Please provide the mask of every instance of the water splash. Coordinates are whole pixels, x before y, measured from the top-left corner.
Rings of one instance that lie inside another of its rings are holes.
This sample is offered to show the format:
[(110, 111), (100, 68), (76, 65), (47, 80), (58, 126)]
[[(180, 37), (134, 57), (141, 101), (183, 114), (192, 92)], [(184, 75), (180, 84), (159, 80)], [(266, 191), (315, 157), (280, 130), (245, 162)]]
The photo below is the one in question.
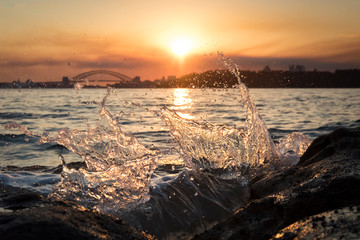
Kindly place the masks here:
[(79, 84), (78, 82), (74, 84), (74, 89), (79, 90), (80, 90), (84, 87), (80, 82)]
[(36, 134), (32, 131), (27, 129), (29, 128), (25, 127), (27, 126), (23, 126), (16, 122), (7, 122), (4, 126), (4, 128), (9, 130), (12, 129), (18, 129), (19, 131), (27, 136), (31, 136), (30, 137), (35, 135)]
[[(41, 134), (39, 134), (28, 129), (27, 127), (20, 124), (16, 122), (10, 121), (12, 122), (7, 122), (4, 126), (4, 128), (8, 130), (13, 129), (17, 129), (23, 134), (29, 137), (38, 137), (40, 138), (38, 142), (38, 144), (47, 143), (53, 142), (48, 132), (44, 132)], [(29, 141), (29, 139), (25, 139), (25, 141)]]
[(298, 132), (293, 132), (285, 137), (280, 139), (277, 145), (276, 145), (283, 156), (290, 160), (292, 164), (297, 164), (300, 159), (300, 157), (307, 149), (311, 143), (312, 141), (307, 137), (303, 134)]
[(90, 128), (85, 131), (62, 129), (54, 140), (80, 156), (86, 161), (87, 169), (76, 170), (67, 168), (64, 163), (61, 182), (54, 188), (54, 192), (49, 197), (57, 199), (77, 201), (84, 206), (92, 208), (107, 213), (121, 209), (129, 209), (146, 200), (149, 189), (150, 178), (155, 168), (158, 155), (156, 151), (149, 150), (145, 146), (138, 142), (135, 137), (122, 131), (116, 120), (105, 107), (105, 103), (110, 94), (110, 89), (100, 104), (100, 118), (98, 123), (95, 128)]
[(150, 177), (154, 169), (154, 163), (152, 158), (143, 158), (138, 160), (128, 161), (120, 165), (113, 165), (104, 170), (98, 171), (90, 171), (87, 169), (81, 169), (77, 170), (67, 168), (66, 165), (63, 166), (62, 179), (60, 183), (54, 187), (53, 193), (49, 196), (51, 199), (68, 200), (73, 201), (85, 207), (94, 209), (101, 212), (112, 213), (122, 210), (129, 210), (138, 204), (148, 200), (147, 194), (149, 189)]
[(233, 73), (237, 78), (239, 83), (238, 86), (241, 98), (239, 104), (246, 108), (247, 114), (244, 128), (239, 129), (227, 126), (217, 126), (207, 122), (199, 123), (194, 121), (183, 119), (174, 112), (164, 107), (161, 114), (170, 129), (171, 133), (177, 141), (180, 147), (180, 151), (184, 159), (186, 165), (191, 168), (211, 171), (215, 170), (219, 170), (223, 173), (240, 174), (250, 167), (256, 167), (265, 166), (273, 168), (280, 167), (288, 163), (287, 159), (283, 157), (272, 141), (270, 134), (253, 101), (246, 86), (241, 82), (240, 73), (236, 65), (227, 59), (223, 62)]

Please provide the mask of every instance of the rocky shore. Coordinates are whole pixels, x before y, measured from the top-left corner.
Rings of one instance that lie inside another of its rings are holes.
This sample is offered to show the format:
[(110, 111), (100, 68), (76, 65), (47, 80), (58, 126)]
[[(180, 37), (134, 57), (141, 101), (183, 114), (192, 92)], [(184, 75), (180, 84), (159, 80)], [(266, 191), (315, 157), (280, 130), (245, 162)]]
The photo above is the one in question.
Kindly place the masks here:
[[(252, 176), (250, 183), (250, 202), (220, 223), (205, 232), (195, 236), (193, 239), (360, 239), (360, 128), (354, 129), (339, 129), (329, 134), (315, 139), (309, 148), (304, 154), (297, 165), (274, 172), (262, 172)], [(97, 213), (67, 202), (50, 202), (43, 195), (27, 190), (0, 184), (0, 239), (154, 239), (155, 237), (131, 226), (126, 222), (111, 216)]]
[(360, 128), (355, 129), (338, 129), (328, 135), (324, 135), (314, 140), (297, 165), (277, 172), (260, 174), (252, 178), (250, 202), (226, 220), (204, 233), (195, 237), (197, 239), (290, 239), (360, 239)]

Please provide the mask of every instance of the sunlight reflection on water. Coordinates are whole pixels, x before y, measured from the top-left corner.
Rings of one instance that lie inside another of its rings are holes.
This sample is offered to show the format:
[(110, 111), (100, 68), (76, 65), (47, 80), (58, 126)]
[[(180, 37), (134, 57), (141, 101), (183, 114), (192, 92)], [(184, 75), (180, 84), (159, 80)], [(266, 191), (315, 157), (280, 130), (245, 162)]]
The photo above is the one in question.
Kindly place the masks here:
[[(193, 99), (190, 97), (190, 93), (189, 89), (174, 89), (173, 91), (172, 102), (173, 106), (170, 107), (170, 109), (175, 110), (188, 110), (192, 108)], [(186, 119), (194, 119), (194, 114), (193, 116), (190, 112), (184, 111), (182, 112), (178, 112), (178, 115)]]

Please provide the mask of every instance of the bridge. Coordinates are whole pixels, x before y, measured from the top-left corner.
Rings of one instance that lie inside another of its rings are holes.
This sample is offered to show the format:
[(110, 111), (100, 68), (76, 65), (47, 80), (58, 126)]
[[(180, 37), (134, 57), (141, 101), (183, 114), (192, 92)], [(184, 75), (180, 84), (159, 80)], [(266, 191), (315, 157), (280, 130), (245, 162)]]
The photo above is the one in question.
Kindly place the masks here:
[(114, 71), (106, 70), (99, 69), (81, 73), (71, 78), (65, 77), (63, 77), (63, 85), (72, 85), (76, 83), (83, 83), (90, 84), (88, 83), (105, 84), (121, 84), (119, 83), (126, 84), (140, 82), (140, 78), (139, 77), (131, 78), (130, 77), (120, 73)]

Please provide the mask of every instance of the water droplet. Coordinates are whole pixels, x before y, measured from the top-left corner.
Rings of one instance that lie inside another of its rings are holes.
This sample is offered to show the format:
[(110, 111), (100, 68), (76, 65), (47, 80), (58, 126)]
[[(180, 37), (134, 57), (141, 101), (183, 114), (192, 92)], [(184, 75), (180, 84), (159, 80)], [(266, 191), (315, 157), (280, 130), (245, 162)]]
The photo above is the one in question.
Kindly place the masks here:
[(79, 83), (75, 83), (74, 85), (74, 89), (79, 90), (81, 90), (84, 86), (83, 85)]

